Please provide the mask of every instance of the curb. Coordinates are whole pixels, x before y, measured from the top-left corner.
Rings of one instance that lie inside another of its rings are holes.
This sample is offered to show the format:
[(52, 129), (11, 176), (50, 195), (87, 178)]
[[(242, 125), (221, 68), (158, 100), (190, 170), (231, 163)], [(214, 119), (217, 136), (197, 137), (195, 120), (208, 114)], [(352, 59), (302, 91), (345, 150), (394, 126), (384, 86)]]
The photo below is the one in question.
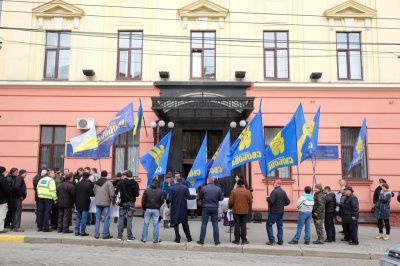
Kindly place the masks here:
[(235, 245), (228, 243), (223, 243), (217, 246), (210, 244), (199, 245), (195, 243), (186, 243), (179, 244), (169, 241), (167, 241), (155, 244), (150, 241), (146, 243), (143, 243), (139, 241), (133, 242), (111, 240), (80, 238), (58, 237), (40, 237), (20, 235), (2, 235), (0, 238), (0, 242), (17, 243), (42, 244), (57, 244), (78, 245), (93, 246), (114, 247), (125, 248), (146, 249), (191, 251), (210, 252), (241, 253), (261, 255), (284, 256), (316, 257), (358, 259), (367, 260), (379, 260), (383, 254), (364, 251), (353, 252), (355, 251), (334, 250), (318, 249), (303, 247), (290, 247), (272, 246), (266, 247), (262, 245)]

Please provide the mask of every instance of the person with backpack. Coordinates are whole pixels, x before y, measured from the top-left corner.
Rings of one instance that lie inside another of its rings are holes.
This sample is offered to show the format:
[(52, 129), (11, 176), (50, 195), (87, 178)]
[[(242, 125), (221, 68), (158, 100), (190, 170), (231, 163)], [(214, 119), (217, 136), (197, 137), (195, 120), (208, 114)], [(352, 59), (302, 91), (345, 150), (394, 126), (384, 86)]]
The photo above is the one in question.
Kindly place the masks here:
[(119, 182), (116, 189), (116, 195), (120, 194), (121, 201), (119, 205), (120, 206), (119, 211), (118, 234), (118, 240), (122, 240), (122, 237), (124, 229), (124, 218), (127, 217), (127, 241), (130, 242), (136, 239), (135, 238), (132, 233), (132, 220), (134, 213), (136, 199), (139, 195), (139, 185), (134, 179), (132, 175), (132, 171), (128, 170), (127, 169), (126, 174), (127, 177)]

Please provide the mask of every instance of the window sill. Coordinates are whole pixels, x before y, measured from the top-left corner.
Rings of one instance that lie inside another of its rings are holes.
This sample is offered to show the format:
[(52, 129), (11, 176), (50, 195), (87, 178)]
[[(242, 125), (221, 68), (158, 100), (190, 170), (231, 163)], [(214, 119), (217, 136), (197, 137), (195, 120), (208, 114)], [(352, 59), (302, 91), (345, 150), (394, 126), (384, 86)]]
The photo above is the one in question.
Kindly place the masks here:
[(273, 81), (273, 82), (277, 81), (281, 81), (285, 82), (290, 81), (292, 80), (289, 78), (264, 78), (264, 81)]
[(373, 180), (363, 179), (365, 180), (355, 179), (346, 179), (349, 185), (361, 185), (366, 184), (364, 185), (369, 185), (373, 183)]
[(64, 79), (50, 78), (43, 78), (42, 81), (69, 81), (69, 79)]

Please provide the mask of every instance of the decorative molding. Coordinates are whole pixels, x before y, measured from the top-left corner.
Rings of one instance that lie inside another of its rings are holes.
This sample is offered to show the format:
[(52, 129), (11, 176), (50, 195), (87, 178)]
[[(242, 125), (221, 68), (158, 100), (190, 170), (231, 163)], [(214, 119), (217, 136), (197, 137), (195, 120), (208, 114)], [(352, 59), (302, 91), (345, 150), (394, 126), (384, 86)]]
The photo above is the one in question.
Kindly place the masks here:
[(79, 18), (83, 16), (85, 12), (81, 9), (67, 3), (61, 0), (54, 0), (52, 1), (32, 9), (32, 13), (37, 17), (51, 18), (56, 17), (64, 17)]
[(350, 0), (325, 11), (323, 14), (328, 18), (372, 18), (376, 17), (377, 12), (376, 10), (361, 4), (352, 0)]
[(225, 18), (229, 14), (229, 10), (210, 1), (206, 0), (200, 0), (193, 3), (183, 7), (182, 8), (178, 10), (178, 13), (181, 18), (197, 18), (201, 17), (216, 18)]

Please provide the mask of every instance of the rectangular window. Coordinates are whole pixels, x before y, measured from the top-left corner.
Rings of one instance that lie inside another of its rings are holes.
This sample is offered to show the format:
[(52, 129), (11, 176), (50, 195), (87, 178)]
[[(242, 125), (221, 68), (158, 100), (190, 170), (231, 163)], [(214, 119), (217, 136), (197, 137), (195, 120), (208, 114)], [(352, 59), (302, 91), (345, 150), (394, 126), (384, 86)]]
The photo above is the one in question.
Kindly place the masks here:
[(118, 37), (118, 54), (117, 77), (119, 79), (142, 79), (142, 65), (143, 43), (143, 32), (135, 31), (133, 32), (119, 32)]
[(133, 130), (120, 134), (116, 139), (113, 146), (113, 169), (114, 169), (113, 173), (122, 172), (125, 170), (132, 170), (133, 176), (138, 177), (139, 159), (139, 146), (140, 134), (138, 133), (133, 138)]
[(267, 79), (289, 79), (289, 59), (288, 36), (288, 32), (264, 32), (264, 43), (263, 47), (264, 51), (264, 77)]
[(362, 78), (361, 45), (360, 33), (354, 33), (342, 32), (336, 34), (337, 40), (337, 50), (338, 72), (338, 79), (355, 80), (361, 80)]
[(355, 166), (349, 171), (348, 169), (349, 165), (353, 159), (354, 146), (359, 134), (360, 128), (341, 128), (341, 146), (342, 174), (344, 178), (348, 178), (367, 179), (367, 168), (366, 151), (363, 159), (360, 164)]
[(216, 47), (215, 32), (191, 32), (191, 78), (208, 79), (215, 79), (216, 63)]
[(70, 32), (59, 31), (57, 32), (46, 32), (46, 49), (45, 69), (44, 78), (51, 79), (69, 79), (70, 50), (71, 35)]
[(52, 168), (56, 168), (63, 169), (64, 167), (65, 146), (65, 142), (66, 126), (42, 126), (41, 129), (40, 150), (39, 159), (40, 164), (39, 169), (42, 167)]
[[(291, 178), (291, 167), (289, 166), (285, 167), (279, 168), (272, 172), (267, 175), (267, 178), (280, 178), (287, 179)], [(264, 136), (265, 141), (265, 145), (267, 149), (269, 144), (274, 138), (282, 129), (282, 127), (266, 127), (264, 131), (265, 137)]]

